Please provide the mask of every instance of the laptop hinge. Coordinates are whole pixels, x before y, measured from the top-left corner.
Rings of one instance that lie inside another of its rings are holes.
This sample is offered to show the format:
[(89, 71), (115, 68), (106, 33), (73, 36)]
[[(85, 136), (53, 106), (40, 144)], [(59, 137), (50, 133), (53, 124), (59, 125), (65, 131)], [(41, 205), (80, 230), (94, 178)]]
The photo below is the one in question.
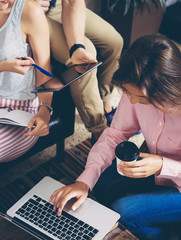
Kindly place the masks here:
[(11, 221), (23, 229), (31, 234), (37, 238), (41, 240), (52, 240), (54, 239), (50, 237), (41, 232), (33, 227), (24, 222), (16, 217), (13, 217)]
[(1, 212), (0, 211), (0, 216), (1, 216), (9, 221), (12, 221), (12, 217), (9, 216)]

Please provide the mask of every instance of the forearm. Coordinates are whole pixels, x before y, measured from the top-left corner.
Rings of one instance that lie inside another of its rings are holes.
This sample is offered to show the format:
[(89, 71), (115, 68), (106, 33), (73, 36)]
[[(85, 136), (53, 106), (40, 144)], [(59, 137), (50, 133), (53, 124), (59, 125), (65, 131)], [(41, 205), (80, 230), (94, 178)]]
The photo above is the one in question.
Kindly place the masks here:
[[(52, 95), (52, 93), (40, 93), (39, 95), (38, 93), (39, 105), (38, 110), (38, 114), (42, 115), (42, 113), (44, 117), (43, 117), (45, 121), (49, 121), (51, 117), (52, 112), (51, 109), (50, 110), (48, 106), (52, 107), (51, 106), (53, 93)], [(45, 104), (46, 104), (49, 106), (44, 105), (42, 105), (42, 103)]]
[[(44, 93), (39, 93), (37, 94), (39, 101), (39, 103), (45, 103), (49, 105), (50, 106), (51, 106), (53, 94), (52, 92), (46, 92)], [(41, 73), (36, 69), (36, 85), (39, 86), (44, 83), (48, 81), (51, 78)], [(50, 72), (51, 72), (49, 60), (48, 58), (48, 64), (43, 63), (43, 61), (38, 61), (38, 58), (36, 61), (39, 66), (44, 66), (42, 67)]]
[(86, 15), (86, 8), (84, 0), (62, 0), (62, 10), (63, 8), (62, 15), (62, 22), (65, 35), (69, 49), (75, 44), (79, 44), (78, 43), (84, 44), (85, 23)]
[(155, 178), (155, 182), (158, 186), (159, 185), (173, 186), (177, 188), (181, 191), (181, 162), (180, 158), (179, 160), (170, 159), (172, 158), (163, 157), (163, 163), (162, 168), (159, 174), (157, 175), (156, 173)]
[[(27, 1), (24, 8), (22, 16), (23, 22), (24, 22), (26, 27), (25, 29), (25, 33), (27, 34), (30, 45), (33, 53), (33, 57), (36, 64), (47, 71), (51, 73), (50, 52), (49, 31), (47, 21), (45, 16), (41, 8), (38, 4), (33, 1), (29, 2), (30, 1)], [(36, 86), (39, 86), (44, 83), (48, 81), (51, 77), (47, 76), (38, 70), (37, 69), (35, 70), (36, 74)], [(52, 93), (40, 93), (39, 92), (38, 97), (40, 103), (47, 103), (45, 104), (51, 105), (52, 99)], [(47, 109), (44, 107), (40, 108), (43, 109)]]
[(163, 158), (163, 163), (162, 168), (160, 172), (159, 176), (164, 177), (171, 177), (178, 178), (176, 177), (180, 178), (181, 174), (181, 160), (175, 160), (170, 158), (164, 157)]
[[(120, 142), (128, 140), (139, 128), (138, 122), (136, 117), (134, 113), (134, 107), (130, 104), (129, 100), (126, 95), (123, 95), (117, 109), (112, 122), (111, 127), (105, 129), (104, 131), (89, 153), (85, 169), (77, 180), (77, 181), (81, 181), (85, 183), (92, 189), (97, 181), (102, 172), (110, 165), (111, 165), (112, 161), (115, 157), (115, 148)], [(124, 119), (121, 117), (124, 116)]]
[(85, 168), (83, 172), (77, 180), (77, 181), (81, 181), (85, 183), (92, 189), (96, 183), (103, 171), (111, 165), (113, 160), (115, 157), (115, 149), (118, 144), (123, 141), (127, 140), (127, 138), (125, 137), (120, 129), (116, 129), (109, 127), (110, 128), (106, 128), (102, 134), (89, 153)]
[(1, 61), (3, 62), (0, 62), (0, 72), (6, 71), (6, 66), (5, 61)]
[(49, 92), (47, 93), (39, 93), (38, 95), (39, 103), (45, 103), (49, 105), (50, 107), (52, 103), (52, 101), (53, 93)]

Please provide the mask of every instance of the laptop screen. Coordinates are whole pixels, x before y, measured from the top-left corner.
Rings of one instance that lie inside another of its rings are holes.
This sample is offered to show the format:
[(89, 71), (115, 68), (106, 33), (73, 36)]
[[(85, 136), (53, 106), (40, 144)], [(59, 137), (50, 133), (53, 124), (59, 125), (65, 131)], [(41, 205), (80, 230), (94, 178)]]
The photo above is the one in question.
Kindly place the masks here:
[(102, 64), (102, 62), (98, 62), (96, 63), (90, 63), (76, 64), (66, 68), (61, 74), (59, 78), (52, 78), (45, 83), (43, 84), (31, 91), (32, 93), (49, 92), (54, 92), (59, 91), (70, 85), (72, 83), (79, 79), (88, 73), (95, 69)]

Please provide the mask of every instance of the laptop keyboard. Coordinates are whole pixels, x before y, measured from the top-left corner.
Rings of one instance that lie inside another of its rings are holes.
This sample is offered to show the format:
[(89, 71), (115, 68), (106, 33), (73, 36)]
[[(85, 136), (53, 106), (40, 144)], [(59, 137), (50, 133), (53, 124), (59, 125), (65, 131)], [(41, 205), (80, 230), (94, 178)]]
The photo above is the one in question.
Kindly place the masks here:
[(36, 195), (32, 195), (34, 196), (31, 198), (23, 205), (16, 212), (16, 214), (22, 217), (28, 221), (34, 224), (42, 229), (46, 231), (55, 237), (62, 240), (64, 239), (69, 240), (91, 240), (98, 232), (98, 230), (84, 222), (69, 214), (64, 211), (63, 210), (61, 216), (57, 216), (57, 212), (53, 210), (53, 204), (41, 198)]

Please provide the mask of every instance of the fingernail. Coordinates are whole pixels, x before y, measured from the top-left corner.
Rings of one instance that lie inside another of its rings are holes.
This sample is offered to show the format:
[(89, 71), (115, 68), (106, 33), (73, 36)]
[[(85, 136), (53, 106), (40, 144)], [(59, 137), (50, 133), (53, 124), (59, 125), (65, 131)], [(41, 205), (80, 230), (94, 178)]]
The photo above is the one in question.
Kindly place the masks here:
[(74, 207), (73, 205), (72, 210), (75, 211), (76, 209), (75, 205)]

